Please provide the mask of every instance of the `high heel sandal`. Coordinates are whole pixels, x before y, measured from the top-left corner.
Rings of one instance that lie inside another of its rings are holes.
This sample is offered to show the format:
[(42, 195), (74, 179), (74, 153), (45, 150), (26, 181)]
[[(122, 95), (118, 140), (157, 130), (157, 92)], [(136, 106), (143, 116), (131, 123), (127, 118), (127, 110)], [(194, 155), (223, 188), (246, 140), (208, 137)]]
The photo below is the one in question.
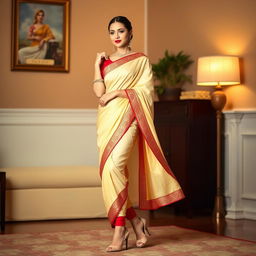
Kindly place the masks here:
[(139, 248), (145, 247), (145, 246), (147, 242), (147, 236), (150, 236), (151, 235), (149, 231), (147, 226), (146, 219), (139, 217), (138, 217), (140, 221), (141, 221), (143, 225), (142, 227), (142, 231), (145, 235), (145, 237), (136, 241), (136, 247)]
[(106, 252), (115, 252), (122, 251), (125, 243), (125, 250), (129, 249), (128, 248), (128, 242), (129, 234), (130, 234), (126, 227), (125, 228), (124, 233), (125, 233), (123, 238), (122, 243), (120, 247), (118, 246), (111, 245), (107, 247)]

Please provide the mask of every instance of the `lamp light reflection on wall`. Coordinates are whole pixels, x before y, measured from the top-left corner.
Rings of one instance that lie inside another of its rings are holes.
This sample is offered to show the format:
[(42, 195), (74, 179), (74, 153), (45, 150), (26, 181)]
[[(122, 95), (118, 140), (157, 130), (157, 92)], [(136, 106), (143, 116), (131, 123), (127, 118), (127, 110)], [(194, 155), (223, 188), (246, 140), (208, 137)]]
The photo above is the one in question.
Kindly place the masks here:
[(198, 60), (197, 75), (197, 85), (202, 86), (215, 86), (215, 90), (212, 94), (211, 98), (211, 102), (213, 106), (216, 111), (217, 131), (217, 151), (216, 160), (217, 190), (215, 200), (215, 204), (214, 215), (217, 219), (224, 218), (225, 214), (224, 200), (223, 193), (223, 185), (221, 165), (221, 131), (221, 127), (222, 109), (224, 108), (226, 101), (226, 97), (221, 87), (229, 85), (236, 85), (240, 84), (239, 60), (238, 57), (230, 56), (208, 56), (204, 57), (200, 57)]

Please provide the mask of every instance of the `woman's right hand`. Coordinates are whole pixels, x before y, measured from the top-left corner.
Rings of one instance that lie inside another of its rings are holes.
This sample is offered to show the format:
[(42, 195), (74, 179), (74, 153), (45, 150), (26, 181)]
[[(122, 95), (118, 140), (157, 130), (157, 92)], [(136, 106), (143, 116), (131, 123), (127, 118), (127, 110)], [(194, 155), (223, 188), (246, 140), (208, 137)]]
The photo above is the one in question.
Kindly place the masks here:
[(96, 59), (95, 62), (95, 67), (99, 67), (103, 61), (104, 59), (108, 59), (109, 58), (107, 54), (104, 52), (100, 52), (102, 53), (97, 53)]

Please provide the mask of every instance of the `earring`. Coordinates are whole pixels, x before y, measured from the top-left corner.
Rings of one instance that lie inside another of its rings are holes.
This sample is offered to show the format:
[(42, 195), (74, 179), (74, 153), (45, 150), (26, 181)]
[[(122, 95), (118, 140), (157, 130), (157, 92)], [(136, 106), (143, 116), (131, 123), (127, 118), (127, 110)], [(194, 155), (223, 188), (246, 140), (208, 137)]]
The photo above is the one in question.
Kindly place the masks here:
[(130, 46), (132, 38), (133, 38), (133, 35), (130, 35), (130, 38), (128, 46), (129, 51), (131, 51), (131, 46)]
[(131, 46), (130, 45), (131, 41), (131, 37), (130, 40), (128, 44), (128, 48), (130, 52), (131, 50)]

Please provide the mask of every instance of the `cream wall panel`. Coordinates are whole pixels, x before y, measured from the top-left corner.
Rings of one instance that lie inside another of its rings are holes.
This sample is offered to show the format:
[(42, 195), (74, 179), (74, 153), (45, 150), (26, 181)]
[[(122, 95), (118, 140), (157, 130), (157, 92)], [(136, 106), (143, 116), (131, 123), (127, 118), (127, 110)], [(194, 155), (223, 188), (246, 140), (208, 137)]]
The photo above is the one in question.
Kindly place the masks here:
[(61, 110), (51, 109), (0, 109), (0, 167), (33, 166), (90, 165), (98, 165), (98, 155), (96, 143), (96, 109)]
[(225, 194), (226, 200), (227, 218), (240, 219), (238, 218), (256, 219), (256, 185), (255, 187), (256, 173), (255, 169), (256, 163), (256, 159), (255, 155), (256, 149), (256, 110), (238, 110), (234, 111), (224, 111), (225, 121)]
[[(229, 172), (230, 168), (229, 167), (229, 161), (225, 161), (224, 164), (224, 168), (225, 172), (224, 174), (225, 186), (225, 190), (224, 192), (226, 196), (227, 197), (229, 198), (230, 197), (229, 180), (229, 175), (230, 177)], [(225, 159), (229, 159), (230, 145), (230, 143), (229, 134), (225, 134), (224, 148), (226, 149), (225, 152)]]
[(255, 188), (256, 174), (256, 169), (255, 171), (256, 163), (256, 159), (255, 155), (256, 149), (256, 134), (250, 133), (252, 134), (242, 134), (242, 186), (242, 198), (245, 199), (251, 199), (256, 200), (256, 192)]

